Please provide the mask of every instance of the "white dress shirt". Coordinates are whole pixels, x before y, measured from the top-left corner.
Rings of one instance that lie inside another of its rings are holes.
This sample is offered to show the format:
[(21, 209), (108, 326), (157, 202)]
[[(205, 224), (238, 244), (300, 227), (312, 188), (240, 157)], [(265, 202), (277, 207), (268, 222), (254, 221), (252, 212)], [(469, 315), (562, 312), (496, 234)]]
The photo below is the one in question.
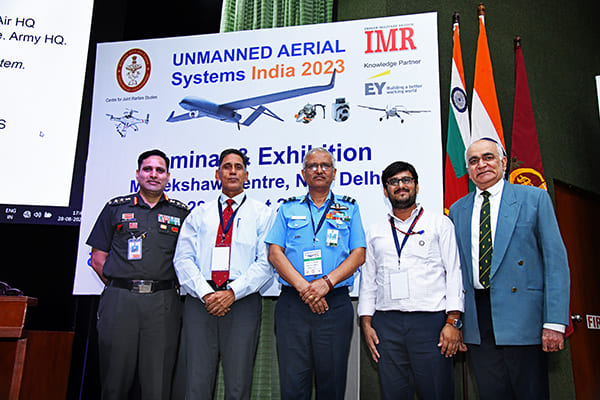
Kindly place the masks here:
[[(471, 226), (471, 243), (473, 280), (474, 289), (484, 289), (479, 280), (479, 246), (480, 212), (484, 199), (481, 194), (483, 191), (476, 187)], [(491, 228), (492, 246), (494, 246), (495, 240), (495, 233), (504, 184), (504, 179), (500, 179), (499, 181), (487, 190), (490, 194), (489, 198), (490, 202), (490, 214)], [(554, 330), (564, 334), (566, 328), (563, 324), (544, 323), (542, 328)]]
[[(234, 211), (238, 209), (231, 227), (233, 229), (230, 254), (230, 279), (234, 281), (227, 286), (234, 291), (236, 301), (258, 291), (275, 276), (273, 270), (267, 259), (265, 239), (276, 216), (270, 208), (259, 202), (249, 198), (239, 207), (246, 193), (241, 193), (232, 199), (236, 202), (232, 206)], [(218, 201), (222, 202), (222, 210), (226, 207), (227, 196), (221, 194), (219, 199), (199, 206), (192, 211), (182, 225), (174, 257), (174, 264), (181, 288), (182, 293), (201, 299), (207, 294), (214, 292), (207, 280), (212, 280), (212, 254), (215, 244), (220, 222), (218, 207)]]
[[(410, 235), (401, 253), (400, 264), (398, 260), (398, 255), (391, 229), (390, 217), (393, 217), (397, 228), (406, 233), (422, 207), (418, 206), (405, 222), (397, 218), (390, 212), (384, 221), (370, 227), (367, 232), (367, 241), (366, 262), (361, 270), (358, 312), (359, 316), (372, 315), (377, 311), (402, 311), (409, 312), (464, 311), (464, 297), (459, 257), (453, 224), (446, 216), (431, 213), (425, 210), (413, 229), (416, 233), (423, 230), (423, 234)], [(392, 299), (391, 292), (390, 275), (398, 272), (408, 272), (408, 298)], [(405, 235), (397, 231), (400, 246)]]

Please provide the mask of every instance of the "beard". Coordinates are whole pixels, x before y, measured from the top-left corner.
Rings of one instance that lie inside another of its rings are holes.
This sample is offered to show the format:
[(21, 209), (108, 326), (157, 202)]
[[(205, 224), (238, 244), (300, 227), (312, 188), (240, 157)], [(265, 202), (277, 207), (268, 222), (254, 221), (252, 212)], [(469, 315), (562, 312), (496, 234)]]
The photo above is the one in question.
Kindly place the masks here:
[(416, 202), (416, 195), (417, 197), (416, 190), (414, 193), (410, 193), (410, 191), (406, 191), (410, 195), (406, 198), (402, 199), (395, 198), (393, 194), (389, 193), (389, 190), (388, 193), (388, 198), (391, 204), (394, 209), (406, 209), (412, 207)]

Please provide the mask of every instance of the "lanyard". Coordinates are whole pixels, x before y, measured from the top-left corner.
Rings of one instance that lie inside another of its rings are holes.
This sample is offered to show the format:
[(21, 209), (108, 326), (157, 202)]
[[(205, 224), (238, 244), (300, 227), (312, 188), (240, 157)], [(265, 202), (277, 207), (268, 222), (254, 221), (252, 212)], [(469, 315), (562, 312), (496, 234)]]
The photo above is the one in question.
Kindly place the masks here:
[(223, 214), (222, 205), (220, 200), (218, 200), (218, 208), (220, 219), (220, 225), (222, 229), (222, 241), (224, 241), (225, 237), (232, 226), (232, 224), (238, 211), (244, 203), (246, 199), (245, 195), (240, 204), (232, 214), (229, 219), (226, 226), (223, 226)]
[(321, 228), (331, 207), (334, 202), (334, 195), (331, 191), (331, 195), (325, 210), (315, 230), (315, 225), (310, 204), (310, 200), (307, 195), (305, 198), (305, 200), (308, 206), (309, 212), (311, 217), (311, 221), (314, 234), (313, 239), (313, 247), (315, 244), (317, 234)]
[[(390, 222), (393, 236), (398, 256), (398, 261), (400, 261), (401, 253), (406, 243), (409, 236), (415, 234), (423, 234), (424, 232), (423, 230), (415, 232), (412, 231), (417, 222), (420, 218), (423, 212), (423, 208), (422, 207), (418, 214), (410, 226), (408, 231), (406, 232), (401, 231), (397, 228), (395, 226), (393, 217), (390, 217)], [(400, 245), (396, 231), (398, 230), (405, 235), (401, 247)]]

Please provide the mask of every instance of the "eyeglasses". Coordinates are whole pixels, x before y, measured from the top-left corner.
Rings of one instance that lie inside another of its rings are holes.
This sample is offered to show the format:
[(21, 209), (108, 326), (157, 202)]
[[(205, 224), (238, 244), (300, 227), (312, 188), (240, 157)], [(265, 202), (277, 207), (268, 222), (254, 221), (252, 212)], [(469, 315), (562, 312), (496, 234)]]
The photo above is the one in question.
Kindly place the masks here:
[(392, 178), (390, 179), (385, 183), (389, 186), (398, 186), (401, 182), (406, 185), (408, 185), (414, 182), (416, 180), (412, 177), (405, 176), (401, 178)]
[(325, 172), (326, 172), (333, 168), (333, 165), (330, 163), (310, 163), (312, 164), (307, 164), (305, 167), (306, 170), (311, 170), (315, 172), (317, 171), (319, 167)]

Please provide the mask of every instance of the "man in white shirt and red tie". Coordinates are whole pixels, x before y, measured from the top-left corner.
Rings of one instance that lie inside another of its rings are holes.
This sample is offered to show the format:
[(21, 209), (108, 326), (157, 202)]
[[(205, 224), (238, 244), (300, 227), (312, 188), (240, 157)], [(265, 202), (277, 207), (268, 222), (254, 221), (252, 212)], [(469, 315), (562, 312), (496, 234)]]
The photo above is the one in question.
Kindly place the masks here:
[(410, 163), (398, 161), (389, 165), (382, 173), (383, 194), (390, 202), (392, 209), (381, 222), (370, 227), (367, 231), (366, 262), (361, 271), (358, 312), (366, 342), (374, 361), (378, 363), (382, 399), (413, 399), (416, 387), (422, 399), (452, 399), (454, 395), (454, 380), (452, 356), (457, 352), (462, 341), (460, 316), (464, 306), (462, 278), (454, 230), (451, 221), (440, 212), (425, 209), (415, 201), (419, 190), (417, 171)]
[(184, 370), (186, 399), (212, 399), (214, 390), (219, 358), (223, 366), (226, 399), (249, 399), (252, 379), (252, 372), (261, 319), (262, 302), (259, 290), (274, 277), (273, 270), (267, 260), (265, 237), (273, 223), (274, 213), (267, 206), (246, 196), (242, 188), (248, 177), (246, 155), (237, 149), (227, 149), (221, 153), (215, 177), (222, 185), (222, 192), (217, 200), (203, 204), (194, 209), (182, 227), (174, 258), (175, 269), (181, 286), (182, 293), (186, 294), (183, 312), (182, 340), (184, 348), (180, 355), (185, 357)]

